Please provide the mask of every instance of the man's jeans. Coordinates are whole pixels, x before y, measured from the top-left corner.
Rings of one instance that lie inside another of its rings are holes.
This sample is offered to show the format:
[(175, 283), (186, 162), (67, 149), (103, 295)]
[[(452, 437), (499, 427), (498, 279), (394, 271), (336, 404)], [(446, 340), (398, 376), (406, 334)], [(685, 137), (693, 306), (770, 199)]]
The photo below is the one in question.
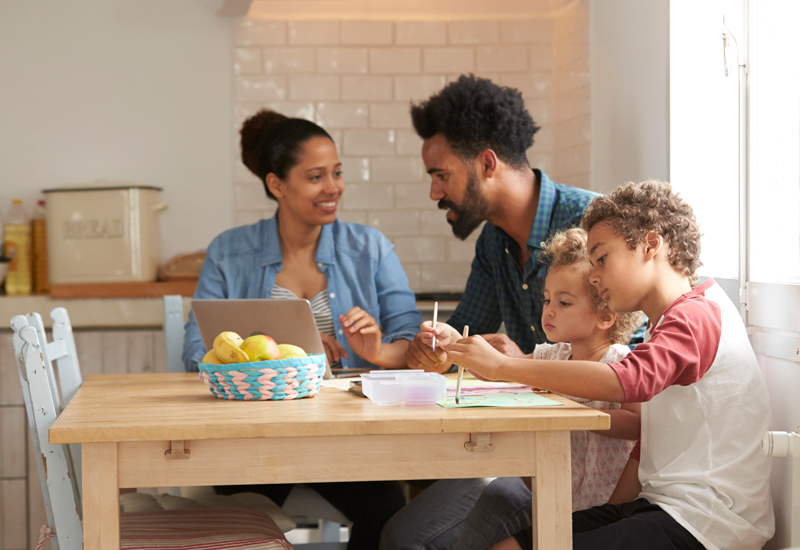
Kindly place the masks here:
[(487, 550), (495, 544), (512, 536), (516, 533), (532, 526), (532, 495), (520, 478), (497, 478), (493, 479), (459, 479), (438, 481), (428, 488), (392, 517), (382, 529), (380, 550)]

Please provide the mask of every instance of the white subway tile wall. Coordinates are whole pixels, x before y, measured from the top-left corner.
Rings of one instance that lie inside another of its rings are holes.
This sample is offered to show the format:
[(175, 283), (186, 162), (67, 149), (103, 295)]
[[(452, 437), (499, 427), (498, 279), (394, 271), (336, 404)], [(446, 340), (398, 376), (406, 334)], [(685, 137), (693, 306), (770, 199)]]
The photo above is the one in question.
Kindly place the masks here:
[[(420, 156), (422, 141), (412, 129), (409, 113), (410, 102), (422, 101), (462, 74), (472, 73), (520, 90), (535, 121), (542, 127), (527, 155), (533, 166), (543, 169), (556, 181), (588, 187), (589, 124), (588, 9), (585, 2), (576, 2), (550, 16), (532, 19), (461, 21), (276, 21), (244, 20), (237, 24), (235, 62), (235, 128), (260, 108), (271, 108), (288, 115), (314, 120), (331, 133), (337, 145), (347, 186), (338, 215), (340, 220), (368, 224), (381, 230), (393, 243), (414, 291), (463, 291), (479, 230), (464, 242), (457, 240), (435, 202), (429, 199), (430, 183)], [(235, 174), (236, 223), (249, 223), (274, 214), (275, 203), (264, 198), (260, 183), (237, 160)]]
[(553, 20), (552, 61), (552, 130), (553, 170), (559, 177), (562, 183), (588, 188), (589, 184), (590, 154), (590, 103), (591, 99), (589, 41), (589, 2), (573, 2), (560, 11)]

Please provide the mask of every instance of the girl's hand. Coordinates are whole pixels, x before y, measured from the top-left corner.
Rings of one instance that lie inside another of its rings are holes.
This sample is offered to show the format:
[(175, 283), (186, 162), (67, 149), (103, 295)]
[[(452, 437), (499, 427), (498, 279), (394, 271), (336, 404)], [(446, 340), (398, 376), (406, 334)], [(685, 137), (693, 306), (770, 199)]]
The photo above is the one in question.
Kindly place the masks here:
[(499, 373), (501, 365), (506, 356), (495, 349), (479, 334), (450, 344), (448, 351), (448, 356), (452, 361), (489, 380), (496, 380), (500, 377)]
[(320, 332), (320, 336), (325, 350), (327, 360), (329, 365), (339, 361), (341, 357), (347, 358), (348, 355), (341, 344), (340, 344), (336, 338)]
[(452, 327), (446, 323), (438, 322), (434, 330), (432, 321), (425, 321), (420, 326), (420, 341), (431, 349), (434, 335), (436, 339), (436, 347), (447, 350), (450, 344), (460, 339), (460, 334)]
[(375, 364), (379, 364), (382, 350), (382, 336), (380, 328), (375, 319), (360, 307), (356, 306), (345, 314), (340, 316), (339, 319), (343, 327), (345, 336), (352, 350), (358, 355), (369, 362)]

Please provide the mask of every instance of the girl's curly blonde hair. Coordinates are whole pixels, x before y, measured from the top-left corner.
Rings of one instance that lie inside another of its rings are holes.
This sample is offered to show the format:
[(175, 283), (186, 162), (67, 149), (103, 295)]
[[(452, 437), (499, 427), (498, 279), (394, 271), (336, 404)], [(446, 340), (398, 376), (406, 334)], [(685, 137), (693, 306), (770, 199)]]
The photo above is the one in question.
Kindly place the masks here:
[[(585, 277), (586, 288), (591, 298), (594, 311), (600, 316), (610, 311), (606, 302), (601, 299), (596, 288), (589, 281), (589, 275), (592, 269), (586, 246), (588, 233), (581, 228), (570, 228), (557, 233), (548, 240), (539, 256), (539, 261), (548, 265), (550, 269), (557, 267), (567, 267), (580, 271)], [(626, 313), (617, 313), (615, 322), (608, 331), (608, 341), (613, 344), (627, 344), (630, 340), (633, 333), (641, 323), (641, 312), (628, 312)]]

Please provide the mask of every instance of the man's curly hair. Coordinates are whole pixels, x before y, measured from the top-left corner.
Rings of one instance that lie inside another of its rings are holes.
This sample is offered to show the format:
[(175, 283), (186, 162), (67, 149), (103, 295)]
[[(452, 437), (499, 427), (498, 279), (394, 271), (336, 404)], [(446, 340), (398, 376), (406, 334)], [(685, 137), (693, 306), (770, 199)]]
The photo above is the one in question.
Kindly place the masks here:
[(587, 232), (598, 223), (606, 223), (615, 234), (624, 238), (631, 249), (635, 249), (643, 240), (648, 232), (653, 231), (662, 236), (669, 247), (668, 260), (673, 269), (687, 276), (693, 288), (699, 283), (699, 277), (695, 271), (703, 264), (700, 260), (701, 244), (701, 233), (692, 208), (668, 183), (655, 180), (650, 180), (637, 183), (630, 182), (621, 186), (609, 195), (596, 197), (586, 208), (581, 223), (582, 228)]
[(445, 137), (454, 153), (464, 160), (471, 160), (487, 149), (492, 149), (500, 160), (515, 168), (522, 168), (529, 165), (525, 152), (533, 145), (533, 136), (539, 129), (525, 108), (522, 96), (518, 90), (508, 87), (501, 87), (489, 80), (471, 75), (461, 75), (458, 79), (444, 87), (441, 91), (422, 102), (411, 106), (412, 123), (418, 135), (425, 141), (439, 133)]
[[(539, 256), (539, 262), (549, 265), (550, 269), (557, 267), (566, 267), (576, 270), (585, 277), (586, 289), (591, 298), (594, 311), (599, 317), (609, 311), (607, 303), (601, 299), (595, 286), (590, 283), (589, 276), (592, 269), (586, 246), (588, 234), (581, 228), (570, 228), (557, 233), (548, 240)], [(627, 344), (630, 340), (632, 335), (641, 323), (641, 312), (636, 312), (616, 313), (616, 320), (607, 333), (608, 341), (612, 344)]]

